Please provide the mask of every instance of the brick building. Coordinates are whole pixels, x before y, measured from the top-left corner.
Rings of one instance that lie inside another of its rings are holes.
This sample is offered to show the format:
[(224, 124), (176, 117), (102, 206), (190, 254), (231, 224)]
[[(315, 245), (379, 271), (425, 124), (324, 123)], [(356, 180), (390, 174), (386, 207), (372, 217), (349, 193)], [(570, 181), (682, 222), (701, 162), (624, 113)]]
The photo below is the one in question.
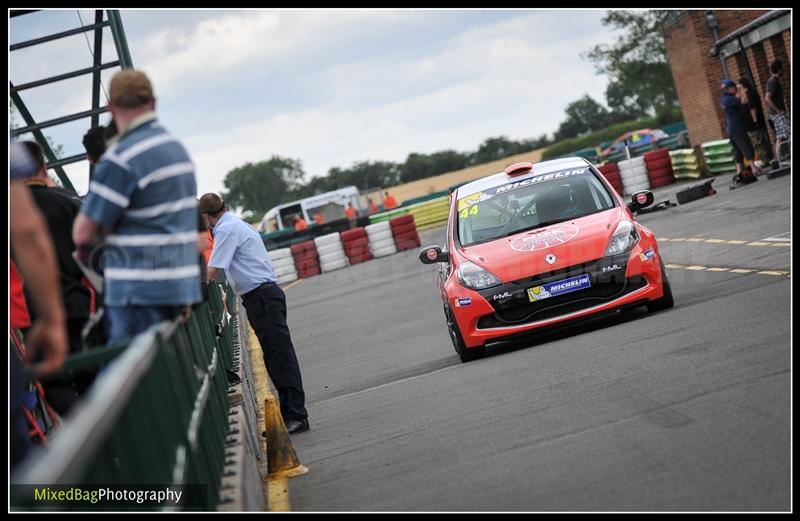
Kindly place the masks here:
[(783, 84), (787, 103), (790, 103), (791, 54), (791, 13), (786, 10), (688, 10), (672, 12), (663, 25), (663, 33), (669, 62), (690, 140), (695, 145), (727, 137), (724, 116), (719, 101), (721, 93), (720, 82), (725, 76), (722, 64), (724, 60), (730, 80), (749, 77), (765, 104), (765, 84), (770, 75), (769, 64), (777, 58), (784, 62)]

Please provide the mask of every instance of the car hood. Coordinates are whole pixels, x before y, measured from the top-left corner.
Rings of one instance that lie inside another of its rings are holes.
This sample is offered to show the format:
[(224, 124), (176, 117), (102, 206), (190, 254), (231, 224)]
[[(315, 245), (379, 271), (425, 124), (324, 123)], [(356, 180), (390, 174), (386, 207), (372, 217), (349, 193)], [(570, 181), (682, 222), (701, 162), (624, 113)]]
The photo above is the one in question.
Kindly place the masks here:
[(602, 258), (611, 237), (621, 219), (626, 217), (621, 207), (612, 209), (538, 229), (531, 230), (492, 241), (463, 248), (458, 250), (462, 257), (482, 267), (499, 277), (504, 283)]

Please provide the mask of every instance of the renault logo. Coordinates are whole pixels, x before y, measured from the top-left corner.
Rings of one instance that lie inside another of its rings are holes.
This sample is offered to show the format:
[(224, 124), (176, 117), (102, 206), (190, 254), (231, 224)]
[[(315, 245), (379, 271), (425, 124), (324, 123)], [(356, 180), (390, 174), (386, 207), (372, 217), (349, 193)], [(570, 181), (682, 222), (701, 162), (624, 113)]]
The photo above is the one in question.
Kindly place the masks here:
[(551, 264), (551, 265), (555, 263), (557, 259), (555, 255), (551, 254), (549, 254), (545, 257), (545, 261), (549, 264)]

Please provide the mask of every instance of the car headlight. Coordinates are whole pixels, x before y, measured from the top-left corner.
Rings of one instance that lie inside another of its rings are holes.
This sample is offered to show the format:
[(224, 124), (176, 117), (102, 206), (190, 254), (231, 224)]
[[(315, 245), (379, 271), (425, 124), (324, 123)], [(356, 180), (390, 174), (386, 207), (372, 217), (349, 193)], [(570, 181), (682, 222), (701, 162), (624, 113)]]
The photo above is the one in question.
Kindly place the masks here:
[(484, 269), (471, 262), (463, 262), (457, 270), (457, 275), (461, 285), (470, 289), (479, 290), (499, 285), (502, 281), (496, 276)]
[(635, 226), (631, 221), (623, 220), (618, 225), (610, 240), (605, 252), (606, 256), (614, 255), (628, 251), (638, 242), (640, 238)]

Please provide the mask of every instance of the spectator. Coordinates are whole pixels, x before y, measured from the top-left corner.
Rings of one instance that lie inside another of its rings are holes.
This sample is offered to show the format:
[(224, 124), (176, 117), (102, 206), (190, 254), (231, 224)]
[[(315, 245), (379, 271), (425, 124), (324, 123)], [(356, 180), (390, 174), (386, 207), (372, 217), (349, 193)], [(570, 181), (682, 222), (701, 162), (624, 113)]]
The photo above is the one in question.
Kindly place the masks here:
[(780, 142), (789, 140), (791, 135), (791, 125), (785, 102), (784, 94), (780, 78), (783, 72), (783, 63), (779, 60), (774, 60), (770, 66), (771, 76), (768, 80), (766, 86), (766, 98), (769, 116), (774, 125), (774, 129), (776, 134), (775, 153), (775, 159), (780, 160)]
[[(80, 200), (69, 192), (57, 187), (49, 187), (46, 182), (48, 176), (42, 149), (35, 141), (26, 141), (22, 143), (35, 162), (37, 169), (26, 181), (35, 202), (46, 222), (51, 240), (54, 246), (60, 277), (61, 300), (65, 309), (69, 348), (70, 353), (80, 352), (82, 348), (81, 335), (83, 328), (90, 316), (91, 292), (83, 283), (83, 273), (72, 257), (72, 253), (75, 249), (71, 234), (72, 226), (80, 208)], [(89, 387), (93, 379), (93, 373), (80, 373), (45, 381), (43, 385), (47, 400), (59, 414), (65, 414), (77, 400)]]
[(290, 433), (297, 433), (309, 430), (301, 373), (286, 320), (286, 303), (284, 291), (278, 286), (269, 255), (259, 234), (250, 226), (239, 218), (227, 213), (224, 201), (217, 194), (207, 193), (200, 198), (200, 207), (214, 229), (214, 247), (209, 264), (209, 277), (214, 279), (217, 269), (223, 269), (232, 288), (242, 299), (249, 323), (255, 332), (261, 346), (267, 371), (278, 393), (282, 416)]
[(374, 214), (378, 212), (378, 208), (374, 201), (370, 198), (369, 200), (368, 198), (368, 211), (370, 215)]
[(73, 239), (82, 256), (87, 258), (89, 249), (101, 239), (106, 238), (107, 251), (103, 268), (105, 278), (104, 299), (109, 328), (109, 340), (113, 342), (132, 337), (156, 323), (177, 317), (184, 308), (200, 301), (200, 268), (197, 257), (197, 205), (194, 167), (183, 146), (156, 122), (155, 106), (156, 102), (150, 80), (142, 73), (129, 68), (116, 74), (111, 82), (109, 107), (119, 131), (119, 139), (108, 148), (97, 166), (86, 197), (73, 229)]
[[(28, 189), (22, 180), (32, 175), (36, 170), (36, 164), (22, 144), (12, 142), (10, 149), (9, 229), (11, 252), (17, 266), (26, 280), (38, 317), (26, 337), (26, 355), (30, 361), (38, 352), (43, 360), (38, 374), (45, 375), (54, 373), (62, 366), (67, 352), (67, 341), (63, 306), (59, 297), (58, 275), (53, 247), (48, 235), (45, 222), (35, 205)], [(24, 459), (30, 446), (23, 411), (23, 402), (26, 385), (26, 379), (20, 359), (10, 350), (9, 363), (10, 389), (9, 398), (10, 430), (10, 466), (12, 470)]]
[(307, 229), (308, 225), (304, 218), (303, 219), (302, 215), (298, 214), (295, 219), (294, 222), (294, 227), (296, 231), (303, 231)]
[(352, 206), (352, 203), (348, 203), (347, 207), (345, 211), (347, 219), (353, 220), (357, 218), (359, 214), (357, 210)]
[(750, 166), (754, 175), (759, 175), (762, 171), (753, 164), (754, 151), (747, 133), (750, 126), (749, 117), (745, 112), (741, 102), (736, 95), (737, 90), (736, 83), (726, 78), (722, 83), (723, 93), (720, 100), (725, 116), (727, 129), (734, 152), (736, 163), (737, 175), (743, 172), (743, 166)]
[(314, 220), (317, 225), (322, 225), (324, 222), (323, 218), (320, 213), (321, 212), (315, 212), (313, 216)]
[(385, 210), (389, 210), (393, 209), (398, 206), (394, 198), (387, 192), (386, 190), (385, 195), (383, 202)]
[(740, 78), (737, 83), (737, 95), (742, 103), (746, 116), (749, 116), (750, 127), (748, 131), (748, 135), (753, 146), (756, 159), (755, 163), (758, 167), (762, 168), (770, 162), (772, 154), (767, 131), (767, 126), (763, 111), (760, 97), (750, 81), (746, 78)]

